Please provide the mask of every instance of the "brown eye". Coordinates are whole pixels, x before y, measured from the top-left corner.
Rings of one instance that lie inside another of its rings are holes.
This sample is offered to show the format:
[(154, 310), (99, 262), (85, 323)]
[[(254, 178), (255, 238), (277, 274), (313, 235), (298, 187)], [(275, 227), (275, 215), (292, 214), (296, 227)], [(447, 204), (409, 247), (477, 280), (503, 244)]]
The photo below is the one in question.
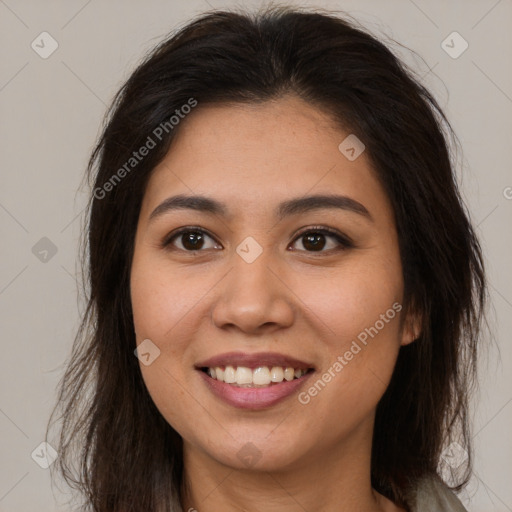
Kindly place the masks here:
[[(187, 228), (179, 231), (173, 234), (163, 242), (164, 247), (168, 248), (172, 244), (176, 249), (188, 252), (197, 251), (204, 249), (220, 248), (219, 247), (210, 235), (207, 234), (204, 230), (196, 228), (195, 229)], [(209, 245), (209, 240), (215, 243)]]
[[(302, 233), (294, 240), (297, 241), (301, 240), (303, 249), (308, 252), (328, 252), (332, 250), (342, 250), (353, 246), (352, 242), (347, 238), (343, 236), (339, 233), (326, 228), (310, 229)], [(329, 239), (334, 240), (334, 242), (329, 243)], [(324, 251), (323, 249), (327, 247)]]
[[(325, 228), (310, 228), (297, 236), (294, 243), (297, 243), (300, 239), (303, 248), (297, 250), (308, 252), (315, 252), (320, 253), (346, 249), (354, 246), (350, 239), (335, 231)], [(210, 235), (200, 228), (188, 227), (173, 233), (166, 238), (162, 244), (164, 248), (189, 252), (200, 251), (204, 249), (221, 249), (222, 247)]]
[(326, 243), (326, 235), (319, 233), (310, 233), (301, 237), (303, 246), (308, 250), (319, 251), (325, 247)]

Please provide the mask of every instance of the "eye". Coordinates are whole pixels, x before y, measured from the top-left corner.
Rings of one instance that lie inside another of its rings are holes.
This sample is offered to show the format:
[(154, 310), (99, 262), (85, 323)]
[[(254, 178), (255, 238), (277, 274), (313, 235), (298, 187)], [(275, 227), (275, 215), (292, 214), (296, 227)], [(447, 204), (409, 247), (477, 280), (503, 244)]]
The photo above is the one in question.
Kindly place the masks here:
[[(353, 243), (348, 237), (333, 229), (319, 226), (320, 227), (310, 227), (302, 232), (295, 238), (294, 243), (300, 240), (302, 241), (302, 246), (306, 252), (327, 252), (355, 247)], [(203, 249), (221, 249), (220, 244), (216, 243), (213, 237), (200, 227), (190, 226), (182, 228), (166, 237), (162, 243), (163, 248), (171, 249), (171, 246), (176, 249), (187, 252), (199, 251)], [(331, 239), (331, 244), (328, 243), (328, 239)], [(208, 240), (210, 240), (210, 244), (208, 247)]]
[[(311, 227), (301, 233), (296, 237), (294, 242), (301, 240), (306, 252), (328, 252), (338, 250), (343, 250), (349, 248), (354, 247), (353, 243), (347, 236), (343, 235), (337, 231), (330, 228), (322, 227)], [(330, 244), (325, 239), (335, 240), (334, 245), (331, 241), (331, 247), (327, 247), (327, 250), (322, 250)]]
[[(218, 244), (215, 246), (216, 243), (212, 237), (205, 231), (201, 228), (197, 227), (186, 227), (179, 230), (166, 237), (162, 244), (165, 248), (169, 248), (170, 245), (174, 245), (177, 249), (188, 252), (197, 251), (203, 249), (221, 248)], [(214, 242), (214, 245), (208, 246), (208, 239)], [(179, 243), (175, 244), (175, 240)]]

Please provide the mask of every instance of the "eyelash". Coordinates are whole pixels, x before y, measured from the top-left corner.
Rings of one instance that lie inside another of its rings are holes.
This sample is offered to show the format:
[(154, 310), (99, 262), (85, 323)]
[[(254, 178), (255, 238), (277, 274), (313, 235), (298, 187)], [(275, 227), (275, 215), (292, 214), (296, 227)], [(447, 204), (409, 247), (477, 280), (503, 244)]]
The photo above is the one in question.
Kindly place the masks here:
[[(291, 244), (292, 245), (301, 238), (309, 234), (322, 234), (333, 238), (341, 245), (339, 247), (325, 251), (323, 250), (319, 251), (295, 250), (293, 251), (305, 252), (311, 254), (315, 254), (330, 253), (344, 250), (355, 247), (350, 238), (331, 228), (323, 226), (311, 226), (298, 233), (295, 237)], [(178, 229), (178, 230), (165, 237), (162, 243), (162, 247), (168, 250), (175, 250), (192, 254), (205, 251), (203, 249), (195, 250), (187, 250), (176, 248), (170, 248), (170, 246), (175, 239), (179, 238), (180, 235), (191, 232), (206, 235), (215, 241), (214, 237), (204, 229), (197, 226), (189, 226)]]

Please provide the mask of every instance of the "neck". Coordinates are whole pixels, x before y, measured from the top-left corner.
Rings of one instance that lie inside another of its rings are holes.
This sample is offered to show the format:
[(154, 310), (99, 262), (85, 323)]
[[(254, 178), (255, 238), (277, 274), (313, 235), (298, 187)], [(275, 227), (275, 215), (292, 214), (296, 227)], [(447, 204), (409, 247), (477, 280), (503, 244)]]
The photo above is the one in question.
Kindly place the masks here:
[(230, 467), (214, 459), (204, 452), (184, 441), (184, 481), (182, 505), (184, 511), (195, 510), (203, 512), (250, 510), (264, 510), (268, 512), (289, 512), (306, 511), (338, 512), (342, 511), (359, 512), (396, 512), (400, 509), (372, 489), (370, 474), (371, 452), (371, 431), (362, 434), (360, 429), (354, 436), (339, 444), (335, 450), (330, 446), (292, 461), (286, 466), (268, 470), (242, 469)]

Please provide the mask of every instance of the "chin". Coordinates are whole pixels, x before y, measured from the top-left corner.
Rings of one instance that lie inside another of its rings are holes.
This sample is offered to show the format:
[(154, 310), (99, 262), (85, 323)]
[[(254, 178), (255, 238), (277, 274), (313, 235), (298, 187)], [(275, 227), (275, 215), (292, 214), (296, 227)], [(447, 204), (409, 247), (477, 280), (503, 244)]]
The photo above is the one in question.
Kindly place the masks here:
[(224, 465), (237, 470), (244, 470), (268, 472), (285, 471), (289, 468), (295, 467), (302, 452), (299, 448), (303, 447), (303, 443), (293, 441), (289, 434), (269, 439), (269, 429), (255, 435), (246, 434), (237, 438), (224, 439), (216, 444), (209, 442), (204, 444), (203, 450), (206, 455)]

